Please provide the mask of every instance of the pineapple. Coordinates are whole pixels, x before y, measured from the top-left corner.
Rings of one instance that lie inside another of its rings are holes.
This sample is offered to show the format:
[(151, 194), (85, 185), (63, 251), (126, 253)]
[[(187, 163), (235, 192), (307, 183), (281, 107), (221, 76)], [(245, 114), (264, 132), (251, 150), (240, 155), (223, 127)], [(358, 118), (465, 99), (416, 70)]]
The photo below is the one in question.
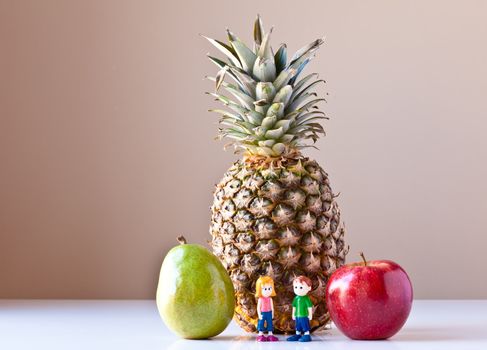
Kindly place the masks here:
[[(224, 54), (226, 60), (208, 56), (220, 69), (215, 77), (207, 77), (215, 82), (216, 90), (210, 94), (225, 105), (229, 110), (216, 109), (211, 111), (221, 114), (219, 138), (228, 138), (237, 151), (243, 151), (243, 157), (232, 165), (215, 189), (210, 231), (212, 251), (221, 261), (229, 273), (235, 288), (237, 302), (235, 316), (237, 323), (248, 332), (256, 332), (257, 317), (255, 293), (255, 284), (260, 275), (269, 275), (274, 279), (276, 288), (274, 324), (276, 333), (287, 333), (294, 331), (294, 322), (291, 318), (292, 281), (295, 276), (305, 275), (313, 280), (313, 288), (310, 294), (314, 307), (312, 331), (326, 326), (329, 320), (325, 299), (325, 287), (330, 273), (343, 264), (348, 249), (344, 243), (344, 227), (336, 200), (330, 186), (328, 175), (317, 162), (302, 155), (301, 150), (312, 145), (324, 131), (319, 121), (328, 117), (315, 106), (322, 101), (313, 90), (321, 81), (315, 72), (298, 79), (303, 69), (324, 41), (320, 38), (297, 51), (288, 62), (286, 45), (282, 44), (274, 54), (270, 44), (271, 30), (265, 34), (259, 15), (254, 24), (254, 47), (250, 49), (233, 33), (227, 29), (228, 43), (204, 37)], [(228, 95), (220, 94), (223, 89)]]

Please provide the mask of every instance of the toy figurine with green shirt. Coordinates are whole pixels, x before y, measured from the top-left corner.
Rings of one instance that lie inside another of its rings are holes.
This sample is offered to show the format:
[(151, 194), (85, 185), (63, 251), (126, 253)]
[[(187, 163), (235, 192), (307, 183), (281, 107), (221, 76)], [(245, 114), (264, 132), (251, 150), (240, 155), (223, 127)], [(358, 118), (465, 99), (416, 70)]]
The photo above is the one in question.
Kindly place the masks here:
[(312, 318), (312, 311), (313, 305), (307, 293), (312, 289), (312, 282), (307, 276), (298, 276), (293, 281), (293, 290), (296, 295), (292, 303), (292, 319), (295, 320), (295, 326), (296, 334), (287, 338), (287, 341), (292, 341), (307, 342), (311, 341), (310, 332), (310, 321)]
[[(257, 305), (258, 321), (257, 330), (259, 331), (259, 335), (256, 341), (263, 342), (271, 341), (270, 342), (278, 341), (278, 338), (273, 335), (273, 325), (274, 307), (272, 297), (276, 295), (274, 287), (274, 282), (272, 278), (268, 276), (261, 276), (256, 283), (256, 297), (258, 298)], [(268, 332), (267, 338), (263, 332)]]

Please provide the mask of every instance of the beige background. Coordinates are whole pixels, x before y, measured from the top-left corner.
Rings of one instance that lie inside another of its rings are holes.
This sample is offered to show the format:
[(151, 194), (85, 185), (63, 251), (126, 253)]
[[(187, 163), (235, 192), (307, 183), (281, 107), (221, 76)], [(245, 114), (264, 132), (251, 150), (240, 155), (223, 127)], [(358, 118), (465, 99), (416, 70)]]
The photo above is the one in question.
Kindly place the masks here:
[(334, 190), (341, 193), (340, 202), (348, 229), (347, 242), (352, 246), (348, 261), (356, 260), (359, 249), (370, 258), (389, 258), (402, 264), (412, 277), (417, 298), (487, 298), (487, 237), (487, 102), (487, 1), (303, 1), (299, 3), (282, 1), (170, 1), (0, 1), (0, 298), (153, 298), (160, 262), (181, 232), (192, 242), (206, 243), (212, 187), (236, 156), (222, 150), (222, 143), (214, 142), (216, 116), (205, 112), (214, 103), (202, 93), (213, 86), (202, 78), (216, 69), (204, 56), (211, 48), (197, 33), (223, 38), (226, 25), (249, 41), (255, 13), (262, 13), (265, 25), (275, 24), (274, 46), (285, 40), (292, 51), (325, 33), (326, 45), (310, 67), (328, 80), (329, 102), (324, 108), (333, 118), (326, 125), (328, 136), (318, 144), (321, 150), (308, 152), (328, 170)]

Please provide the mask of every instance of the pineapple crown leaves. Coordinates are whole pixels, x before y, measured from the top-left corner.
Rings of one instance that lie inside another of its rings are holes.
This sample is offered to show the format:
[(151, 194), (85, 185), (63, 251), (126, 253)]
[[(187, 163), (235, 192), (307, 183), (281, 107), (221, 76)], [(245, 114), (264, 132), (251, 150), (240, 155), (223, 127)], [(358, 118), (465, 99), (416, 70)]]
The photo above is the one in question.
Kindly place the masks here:
[[(215, 83), (215, 92), (208, 93), (227, 107), (230, 111), (218, 109), (209, 110), (221, 114), (219, 132), (217, 138), (228, 138), (233, 140), (224, 146), (232, 145), (238, 150), (243, 150), (248, 154), (269, 157), (277, 157), (291, 155), (306, 147), (313, 147), (309, 142), (315, 143), (321, 135), (326, 134), (319, 120), (328, 119), (324, 113), (318, 110), (317, 104), (325, 99), (319, 97), (313, 90), (317, 84), (324, 82), (315, 72), (298, 79), (300, 75), (324, 41), (320, 38), (298, 50), (288, 61), (286, 44), (281, 44), (275, 54), (270, 43), (272, 28), (266, 33), (259, 15), (254, 24), (254, 40), (253, 49), (248, 48), (234, 33), (227, 29), (228, 43), (203, 36), (225, 56), (224, 60), (208, 55), (208, 57), (219, 69), (215, 77), (205, 77)], [(220, 90), (225, 90), (226, 95), (221, 94)]]

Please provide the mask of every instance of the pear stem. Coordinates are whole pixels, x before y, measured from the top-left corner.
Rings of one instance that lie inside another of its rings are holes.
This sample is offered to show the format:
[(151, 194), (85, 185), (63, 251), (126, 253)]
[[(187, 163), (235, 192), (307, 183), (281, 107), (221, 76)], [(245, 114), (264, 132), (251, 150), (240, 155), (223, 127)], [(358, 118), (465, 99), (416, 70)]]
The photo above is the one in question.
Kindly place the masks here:
[(187, 241), (184, 236), (180, 235), (182, 236), (177, 237), (177, 241), (182, 245), (187, 244)]
[(365, 267), (366, 265), (367, 267), (367, 262), (363, 252), (360, 252), (359, 254), (361, 257), (363, 261)]

